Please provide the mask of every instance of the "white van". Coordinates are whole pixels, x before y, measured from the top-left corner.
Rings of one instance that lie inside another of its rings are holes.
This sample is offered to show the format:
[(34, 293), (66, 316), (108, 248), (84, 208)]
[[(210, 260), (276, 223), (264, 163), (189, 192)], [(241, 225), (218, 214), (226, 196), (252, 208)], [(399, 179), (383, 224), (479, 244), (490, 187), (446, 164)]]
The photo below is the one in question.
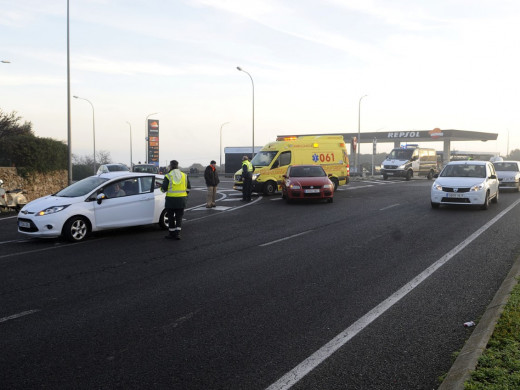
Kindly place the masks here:
[(406, 147), (398, 148), (394, 148), (382, 163), (381, 168), (381, 174), (386, 181), (390, 177), (403, 177), (408, 180), (415, 176), (426, 176), (430, 181), (438, 171), (437, 157), (435, 149), (429, 148), (421, 148), (416, 145), (407, 145)]

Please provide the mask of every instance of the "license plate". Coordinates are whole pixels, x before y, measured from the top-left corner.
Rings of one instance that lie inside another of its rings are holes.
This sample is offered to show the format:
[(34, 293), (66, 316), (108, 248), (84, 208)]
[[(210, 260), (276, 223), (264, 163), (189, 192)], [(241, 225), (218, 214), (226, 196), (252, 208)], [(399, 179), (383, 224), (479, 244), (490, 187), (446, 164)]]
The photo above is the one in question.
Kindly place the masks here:
[(19, 221), (18, 225), (20, 226), (18, 227), (25, 228), (30, 228), (30, 223), (23, 221)]
[(318, 189), (307, 189), (303, 191), (306, 193), (318, 193), (321, 191)]
[(451, 198), (464, 198), (464, 194), (462, 193), (448, 193), (447, 192), (446, 197)]
[(390, 176), (394, 175), (394, 173), (392, 172), (388, 172), (387, 175)]

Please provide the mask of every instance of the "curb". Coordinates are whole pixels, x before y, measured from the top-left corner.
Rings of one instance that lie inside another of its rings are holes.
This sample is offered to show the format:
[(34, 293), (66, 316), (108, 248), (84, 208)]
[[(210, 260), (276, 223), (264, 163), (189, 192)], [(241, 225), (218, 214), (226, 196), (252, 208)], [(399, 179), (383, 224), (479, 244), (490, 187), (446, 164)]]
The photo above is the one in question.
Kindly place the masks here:
[(496, 324), (503, 310), (509, 299), (512, 290), (518, 282), (518, 278), (520, 275), (520, 257), (518, 257), (491, 302), (486, 309), (478, 324), (465, 344), (438, 390), (460, 390), (464, 389), (464, 384), (470, 377), (472, 372), (475, 370), (478, 360), (486, 348), (488, 342), (494, 330)]

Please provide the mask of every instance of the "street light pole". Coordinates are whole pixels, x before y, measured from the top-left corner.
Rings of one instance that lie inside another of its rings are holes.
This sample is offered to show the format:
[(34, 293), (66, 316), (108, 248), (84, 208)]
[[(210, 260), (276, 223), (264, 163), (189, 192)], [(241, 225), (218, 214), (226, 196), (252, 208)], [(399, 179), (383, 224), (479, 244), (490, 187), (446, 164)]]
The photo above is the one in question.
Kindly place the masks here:
[(356, 162), (356, 167), (357, 173), (362, 177), (362, 173), (360, 169), (360, 146), (361, 142), (360, 133), (360, 114), (361, 100), (368, 95), (364, 95), (359, 99), (358, 112), (358, 136), (357, 141)]
[(70, 55), (69, 22), (69, 0), (67, 0), (67, 132), (68, 164), (68, 185), (72, 185), (72, 146), (71, 139), (72, 141), (71, 118), (70, 90)]
[(222, 124), (220, 128), (220, 146), (219, 150), (220, 156), (220, 161), (219, 166), (221, 170), (222, 164), (222, 130), (223, 126), (231, 122), (226, 122)]
[(133, 164), (132, 149), (132, 130), (130, 122), (126, 121), (130, 128), (130, 169), (132, 172), (133, 168)]
[(252, 84), (252, 153), (251, 158), (255, 157), (254, 156), (254, 84), (252, 76), (249, 73), (238, 66), (237, 65), (237, 70), (238, 70), (247, 74), (251, 80)]
[(148, 139), (147, 141), (148, 135), (148, 119), (150, 116), (158, 114), (159, 113), (152, 113), (148, 115), (145, 120), (145, 163), (148, 163)]
[(88, 99), (79, 97), (77, 96), (73, 96), (74, 98), (87, 101), (91, 106), (92, 107), (93, 125), (93, 147), (94, 167), (94, 173), (95, 175), (97, 170), (96, 167), (96, 155), (95, 136), (95, 118), (94, 107), (93, 105)]

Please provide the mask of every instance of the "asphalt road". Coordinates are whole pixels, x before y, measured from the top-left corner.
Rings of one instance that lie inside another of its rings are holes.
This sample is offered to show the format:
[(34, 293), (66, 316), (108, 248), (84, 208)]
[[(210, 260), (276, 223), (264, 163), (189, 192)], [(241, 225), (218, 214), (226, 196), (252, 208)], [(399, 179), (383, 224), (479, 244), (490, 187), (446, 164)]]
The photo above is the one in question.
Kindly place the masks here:
[(461, 208), (431, 209), (429, 202), (430, 180), (362, 180), (340, 187), (333, 204), (321, 203), (287, 204), (279, 197), (258, 197), (248, 205), (239, 201), (241, 194), (231, 190), (230, 178), (221, 183), (217, 210), (203, 208), (205, 190), (200, 179), (194, 178), (181, 241), (164, 240), (164, 232), (153, 226), (98, 233), (82, 244), (70, 244), (60, 240), (29, 240), (16, 232), (16, 218), (12, 215), (0, 214), (0, 387), (12, 389), (46, 388), (62, 389), (436, 389), (453, 362), (452, 354), (461, 348), (473, 329), (463, 327), (464, 321), (478, 321), (519, 253), (519, 194), (502, 193), (498, 204), (486, 211)]

